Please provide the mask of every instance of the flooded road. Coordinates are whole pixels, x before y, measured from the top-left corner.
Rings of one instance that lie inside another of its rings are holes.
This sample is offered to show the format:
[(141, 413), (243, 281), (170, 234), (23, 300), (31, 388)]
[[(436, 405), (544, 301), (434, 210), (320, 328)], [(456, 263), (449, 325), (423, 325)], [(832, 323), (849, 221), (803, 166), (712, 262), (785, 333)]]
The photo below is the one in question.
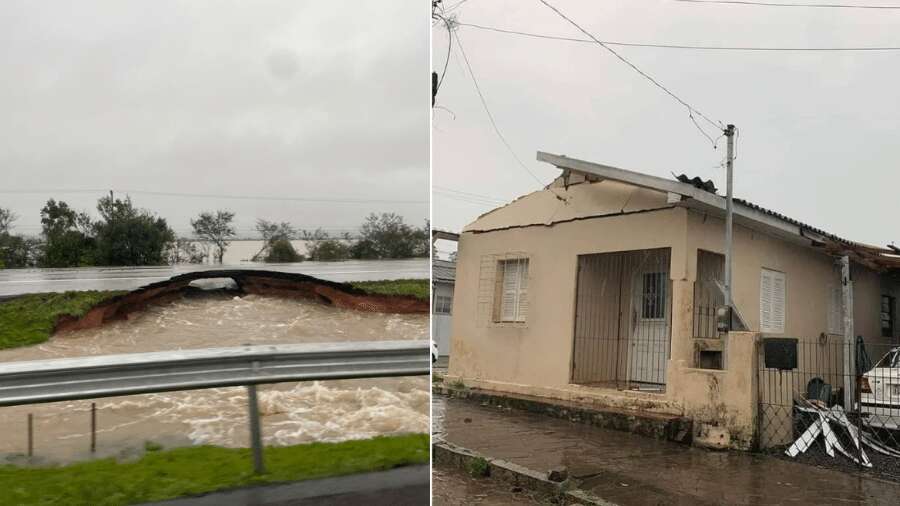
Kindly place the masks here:
[[(370, 313), (339, 309), (313, 302), (251, 295), (242, 298), (216, 293), (182, 298), (164, 305), (153, 306), (129, 320), (110, 323), (103, 327), (64, 334), (38, 346), (0, 351), (0, 362), (239, 345), (428, 338), (428, 316)], [(427, 377), (295, 383), (261, 386), (259, 391), (264, 440), (266, 445), (285, 445), (316, 441), (336, 441), (390, 434), (428, 431), (429, 394)], [(148, 440), (168, 447), (199, 444), (245, 447), (248, 443), (246, 389), (238, 387), (97, 399), (98, 414), (97, 456), (139, 454)], [(34, 452), (38, 461), (65, 462), (89, 456), (90, 432), (90, 401), (74, 401), (49, 404), (0, 408), (0, 458), (17, 461), (26, 450), (28, 412), (34, 415)]]
[(535, 493), (512, 485), (483, 478), (473, 478), (458, 470), (453, 470), (435, 466), (432, 473), (432, 506), (466, 506), (470, 505), (501, 506), (551, 505), (553, 503), (540, 497)]
[(430, 276), (428, 258), (423, 259), (325, 262), (308, 262), (277, 264), (246, 262), (236, 262), (219, 265), (185, 265), (146, 267), (99, 267), (56, 269), (10, 269), (0, 270), (0, 297), (28, 293), (57, 292), (73, 290), (132, 290), (150, 283), (165, 280), (177, 275), (200, 270), (227, 269), (256, 269), (305, 274), (327, 280), (340, 282), (410, 278), (424, 279)]
[[(548, 417), (544, 415), (483, 405), (472, 402), (434, 396), (435, 424), (433, 437), (493, 458), (505, 460), (543, 474), (551, 470), (565, 468), (581, 489), (613, 503), (641, 506), (672, 504), (699, 506), (728, 504), (741, 505), (895, 505), (900, 494), (900, 485), (854, 472), (840, 472), (756, 454), (709, 451), (685, 445)], [(501, 505), (508, 504), (504, 491), (480, 480), (467, 480), (465, 493), (448, 490), (446, 504), (478, 504)], [(467, 494), (473, 502), (464, 502)]]

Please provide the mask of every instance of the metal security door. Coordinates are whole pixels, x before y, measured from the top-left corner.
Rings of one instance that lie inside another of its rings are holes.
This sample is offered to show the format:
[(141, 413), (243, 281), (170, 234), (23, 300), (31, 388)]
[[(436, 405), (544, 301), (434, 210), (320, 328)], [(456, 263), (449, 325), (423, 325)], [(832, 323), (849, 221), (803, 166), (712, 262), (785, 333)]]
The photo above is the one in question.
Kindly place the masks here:
[(580, 255), (578, 261), (574, 339), (572, 362), (572, 382), (582, 384), (613, 384), (620, 388), (640, 387), (645, 384), (657, 388), (665, 383), (666, 364), (669, 355), (670, 311), (669, 248), (660, 249)]
[(668, 262), (661, 262), (659, 258), (648, 257), (632, 275), (631, 333), (630, 340), (629, 380), (633, 382), (653, 384), (664, 383), (668, 355), (670, 328), (670, 320), (668, 298), (668, 287), (669, 283)]

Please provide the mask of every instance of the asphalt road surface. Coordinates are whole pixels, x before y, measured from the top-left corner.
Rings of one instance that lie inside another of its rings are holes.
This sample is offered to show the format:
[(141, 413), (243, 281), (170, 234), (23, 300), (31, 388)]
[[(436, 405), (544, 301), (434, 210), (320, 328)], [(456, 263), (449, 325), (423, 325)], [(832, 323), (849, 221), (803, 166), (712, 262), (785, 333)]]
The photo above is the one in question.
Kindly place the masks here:
[(306, 262), (282, 264), (273, 264), (246, 262), (223, 265), (189, 265), (146, 267), (118, 267), (102, 268), (98, 267), (57, 269), (12, 269), (0, 270), (0, 297), (30, 293), (57, 292), (73, 290), (132, 290), (151, 283), (168, 279), (176, 275), (199, 270), (228, 269), (258, 269), (305, 274), (337, 282), (429, 277), (428, 259), (405, 260), (321, 262)]
[(387, 471), (267, 486), (253, 487), (209, 494), (200, 497), (184, 498), (148, 504), (144, 506), (285, 506), (292, 505), (355, 506), (359, 505), (386, 506), (428, 506), (430, 497), (429, 466), (423, 465), (399, 468)]

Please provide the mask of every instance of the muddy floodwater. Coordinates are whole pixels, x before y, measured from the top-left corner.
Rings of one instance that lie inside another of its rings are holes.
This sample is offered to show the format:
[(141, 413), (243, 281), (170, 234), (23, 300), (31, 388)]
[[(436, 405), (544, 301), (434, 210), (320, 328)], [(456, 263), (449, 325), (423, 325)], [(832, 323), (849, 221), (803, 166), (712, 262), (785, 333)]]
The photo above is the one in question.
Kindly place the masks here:
[[(39, 346), (0, 351), (0, 362), (255, 344), (412, 339), (428, 339), (428, 316), (372, 313), (338, 309), (315, 302), (249, 295), (241, 298), (221, 293), (210, 293), (152, 307), (126, 321), (115, 322), (99, 328), (62, 334)], [(429, 432), (429, 394), (427, 377), (292, 383), (259, 386), (264, 441), (266, 445), (287, 445), (316, 441), (337, 441), (391, 434)], [(225, 388), (97, 399), (97, 456), (125, 456), (141, 454), (146, 440), (168, 447), (207, 444), (235, 447), (248, 446), (246, 390), (242, 387)], [(36, 461), (65, 462), (90, 457), (90, 401), (75, 401), (36, 405), (0, 408), (0, 458), (17, 462), (27, 450), (27, 417), (30, 412), (34, 419), (34, 453)]]

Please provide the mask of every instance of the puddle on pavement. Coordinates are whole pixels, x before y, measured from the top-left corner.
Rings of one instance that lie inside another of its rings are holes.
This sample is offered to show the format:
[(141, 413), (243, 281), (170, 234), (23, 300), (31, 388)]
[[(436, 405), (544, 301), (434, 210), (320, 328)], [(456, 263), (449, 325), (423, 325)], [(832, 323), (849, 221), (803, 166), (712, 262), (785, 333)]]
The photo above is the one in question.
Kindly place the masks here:
[[(0, 351), (1, 362), (110, 354), (260, 344), (413, 339), (428, 338), (428, 316), (373, 313), (339, 309), (309, 301), (249, 295), (242, 298), (216, 293), (201, 296), (185, 297), (171, 303), (151, 307), (131, 319), (57, 336), (38, 346)], [(429, 394), (427, 377), (292, 383), (260, 386), (259, 391), (265, 445), (288, 445), (316, 441), (336, 441), (410, 432), (425, 433), (429, 431)], [(139, 455), (147, 439), (168, 447), (203, 444), (237, 447), (248, 446), (246, 390), (240, 387), (97, 399), (97, 457)], [(0, 408), (0, 458), (18, 462), (27, 448), (27, 414), (34, 413), (34, 455), (37, 462), (66, 462), (89, 457), (91, 401), (76, 401)]]
[(512, 462), (543, 474), (552, 469), (565, 468), (582, 488), (613, 503), (646, 506), (662, 504), (682, 504), (696, 506), (727, 504), (755, 505), (830, 504), (859, 505), (895, 505), (900, 494), (900, 485), (876, 479), (866, 479), (856, 473), (833, 471), (756, 454), (710, 451), (636, 435), (553, 418), (543, 415), (437, 396), (433, 400), (436, 423), (432, 436), (482, 454)]
[(470, 505), (497, 506), (549, 505), (553, 503), (536, 493), (506, 483), (484, 478), (473, 478), (458, 470), (434, 466), (432, 473), (432, 506), (466, 506)]

